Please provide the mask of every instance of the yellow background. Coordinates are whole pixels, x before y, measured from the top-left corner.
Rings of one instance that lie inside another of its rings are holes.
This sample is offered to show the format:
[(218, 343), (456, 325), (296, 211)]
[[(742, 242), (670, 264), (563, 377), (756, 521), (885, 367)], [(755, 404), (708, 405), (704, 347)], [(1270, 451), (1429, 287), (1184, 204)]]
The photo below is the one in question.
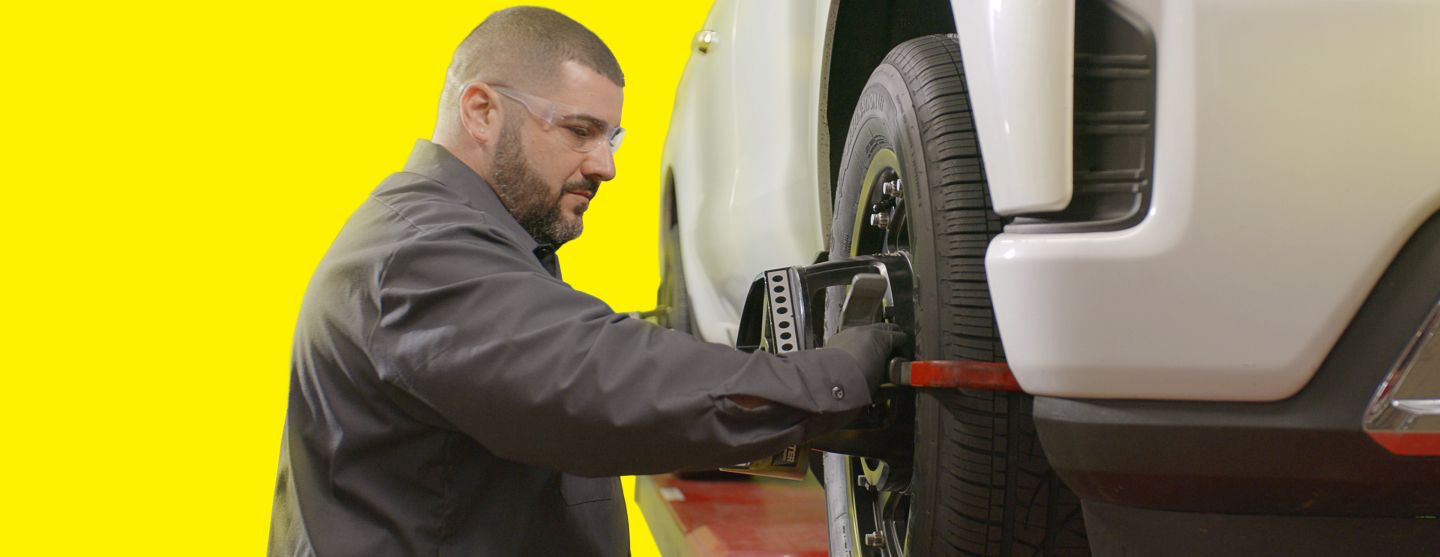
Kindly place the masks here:
[[(0, 9), (3, 132), (3, 321), (4, 525), (0, 554), (260, 555), (264, 552), (287, 387), (292, 328), (307, 278), (345, 218), (384, 176), (401, 168), (415, 139), (430, 136), (444, 71), (454, 47), (472, 27), (505, 2), (309, 3), (269, 2), (139, 4), (11, 3)], [(687, 2), (544, 1), (587, 25), (611, 45), (628, 76), (623, 124), (630, 130), (617, 159), (620, 173), (591, 207), (584, 237), (561, 250), (567, 280), (623, 311), (651, 308), (658, 279), (656, 254), (659, 158), (676, 84), (710, 1)], [(654, 552), (643, 532), (636, 539), (637, 556)]]

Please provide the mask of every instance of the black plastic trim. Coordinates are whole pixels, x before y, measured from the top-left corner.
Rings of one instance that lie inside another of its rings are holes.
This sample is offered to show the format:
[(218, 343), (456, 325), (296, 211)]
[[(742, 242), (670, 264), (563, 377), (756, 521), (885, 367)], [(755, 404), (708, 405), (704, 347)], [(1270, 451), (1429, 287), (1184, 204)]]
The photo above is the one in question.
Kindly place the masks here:
[(1184, 557), (1249, 556), (1364, 557), (1424, 556), (1440, 554), (1440, 521), (1433, 518), (1369, 518), (1314, 516), (1277, 516), (1233, 515), (1160, 511), (1086, 501), (1083, 506), (1092, 554), (1098, 557), (1128, 556)]
[(1112, 231), (1132, 227), (1141, 222), (1149, 211), (1153, 178), (1153, 155), (1155, 142), (1156, 68), (1156, 42), (1148, 26), (1140, 18), (1112, 0), (1079, 0), (1076, 5), (1075, 33), (1073, 157), (1073, 194), (1070, 204), (1060, 212), (1019, 215), (1004, 229), (1008, 233), (1070, 233)]

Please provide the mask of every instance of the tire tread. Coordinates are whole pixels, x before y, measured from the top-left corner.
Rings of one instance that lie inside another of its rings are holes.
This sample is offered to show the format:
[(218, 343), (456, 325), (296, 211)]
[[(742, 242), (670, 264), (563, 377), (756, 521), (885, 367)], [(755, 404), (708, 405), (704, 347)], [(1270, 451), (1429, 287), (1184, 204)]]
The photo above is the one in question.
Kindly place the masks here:
[[(950, 526), (938, 528), (923, 554), (993, 556), (1089, 555), (1078, 501), (1048, 466), (1031, 419), (1032, 398), (1025, 394), (986, 391), (925, 392), (939, 407), (939, 466), (944, 472), (934, 479), (938, 493), (935, 524)], [(937, 276), (936, 281), (941, 323), (941, 358), (1004, 361), (1004, 351), (994, 317), (983, 260), (990, 241), (1003, 230), (1003, 219), (992, 210), (957, 42), (953, 36), (931, 36), (911, 40), (894, 49), (883, 63), (896, 67), (911, 94), (928, 169)]]

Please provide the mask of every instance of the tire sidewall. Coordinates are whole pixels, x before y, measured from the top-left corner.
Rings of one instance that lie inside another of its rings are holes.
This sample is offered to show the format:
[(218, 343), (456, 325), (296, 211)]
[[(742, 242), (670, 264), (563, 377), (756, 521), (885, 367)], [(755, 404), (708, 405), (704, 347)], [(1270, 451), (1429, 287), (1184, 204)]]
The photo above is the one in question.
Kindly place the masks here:
[[(850, 258), (850, 246), (869, 164), (882, 149), (891, 149), (896, 155), (910, 234), (915, 329), (911, 333), (914, 339), (917, 359), (943, 359), (938, 298), (927, 287), (939, 284), (934, 245), (932, 207), (928, 186), (933, 169), (928, 166), (918, 124), (919, 120), (909, 87), (895, 66), (883, 63), (872, 75), (857, 104), (838, 177), (831, 233), (831, 260)], [(930, 486), (932, 474), (937, 474), (940, 404), (922, 391), (916, 398), (915, 450), (911, 486)], [(910, 532), (933, 532), (937, 494), (924, 489), (911, 489)], [(843, 289), (827, 294), (827, 323), (838, 323)], [(911, 536), (910, 555), (929, 555), (924, 540)], [(851, 531), (851, 539), (860, 539), (862, 533)]]
[[(915, 278), (914, 297), (916, 359), (941, 358), (940, 326), (934, 293), (925, 290), (927, 286), (938, 284), (933, 235), (915, 232), (934, 230), (928, 188), (918, 187), (927, 184), (933, 170), (927, 166), (916, 113), (909, 89), (897, 69), (888, 64), (882, 64), (871, 77), (858, 102), (838, 176), (831, 232), (830, 259), (848, 259), (860, 195), (864, 187), (865, 172), (874, 156), (883, 149), (891, 149), (897, 155), (907, 217), (909, 221), (912, 273)], [(838, 323), (839, 297), (829, 296), (833, 303), (827, 304), (827, 323)], [(864, 150), (855, 150), (861, 144)]]

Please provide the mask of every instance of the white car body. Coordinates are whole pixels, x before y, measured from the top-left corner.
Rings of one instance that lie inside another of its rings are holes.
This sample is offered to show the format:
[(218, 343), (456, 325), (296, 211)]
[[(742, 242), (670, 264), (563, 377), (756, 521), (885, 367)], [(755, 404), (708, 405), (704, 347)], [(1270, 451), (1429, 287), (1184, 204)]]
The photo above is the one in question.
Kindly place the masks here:
[[(991, 294), (1011, 370), (1027, 393), (1056, 397), (1257, 401), (1284, 399), (1305, 386), (1400, 247), (1440, 203), (1440, 35), (1440, 2), (1321, 0), (1117, 0), (1153, 32), (1157, 62), (1153, 196), (1142, 222), (1113, 232), (1000, 234), (985, 258)], [(693, 55), (682, 79), (663, 164), (675, 197), (683, 264), (699, 336), (714, 342), (732, 342), (749, 282), (764, 269), (808, 264), (825, 248), (829, 216), (828, 150), (823, 117), (833, 4), (829, 1), (718, 0), (704, 28), (714, 33), (708, 53)], [(998, 213), (1009, 216), (1064, 207), (1070, 201), (1073, 3), (1047, 0), (952, 0), (992, 197)]]
[(752, 279), (764, 269), (810, 263), (825, 244), (819, 193), (818, 111), (824, 35), (829, 10), (826, 2), (720, 2), (713, 6), (705, 28), (715, 34), (712, 51), (691, 57), (680, 84), (662, 164), (675, 186), (684, 266), (698, 337), (730, 345), (734, 341), (740, 311)]

